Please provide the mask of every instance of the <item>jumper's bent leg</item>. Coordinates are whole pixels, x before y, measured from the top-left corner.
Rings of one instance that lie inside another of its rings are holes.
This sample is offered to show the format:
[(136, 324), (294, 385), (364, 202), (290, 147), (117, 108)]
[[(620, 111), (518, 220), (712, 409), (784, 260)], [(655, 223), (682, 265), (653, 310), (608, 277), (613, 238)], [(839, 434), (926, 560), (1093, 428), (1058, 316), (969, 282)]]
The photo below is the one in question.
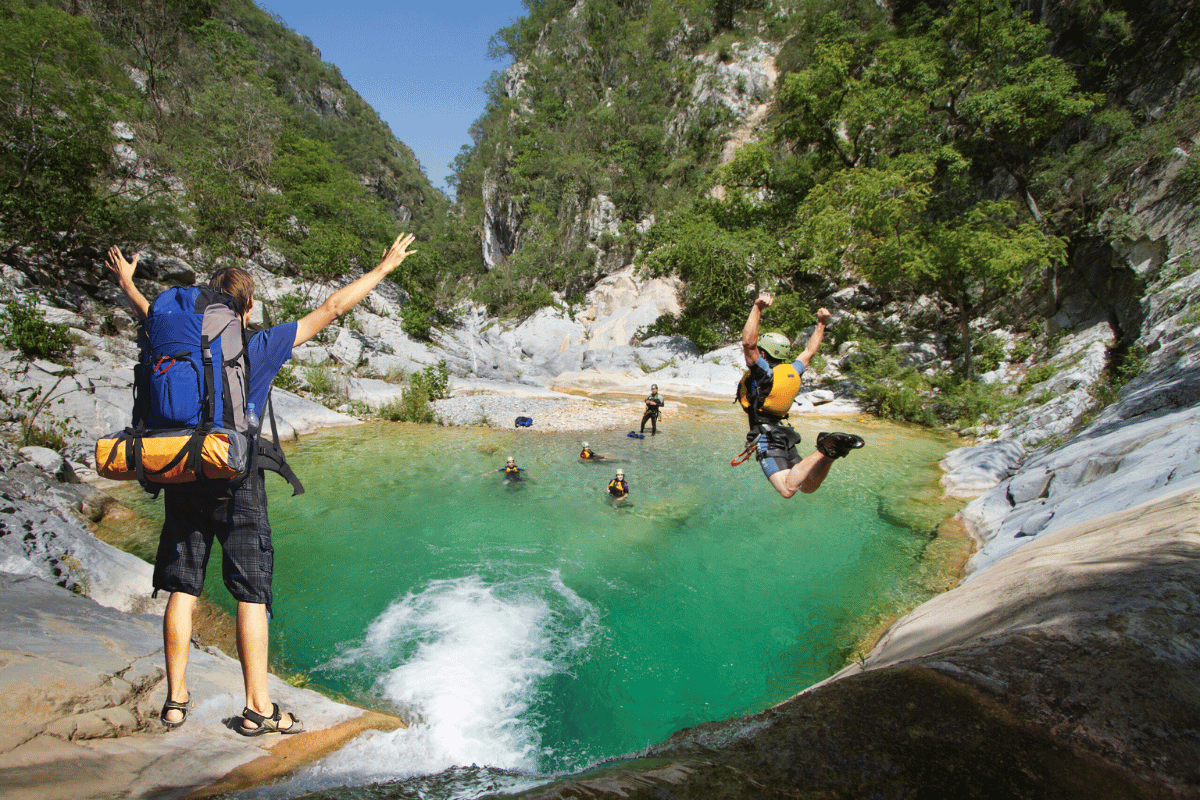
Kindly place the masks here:
[(827, 476), (835, 459), (815, 451), (789, 470), (782, 470), (771, 475), (769, 479), (772, 485), (782, 497), (789, 498), (799, 491), (806, 494), (811, 494), (819, 488)]

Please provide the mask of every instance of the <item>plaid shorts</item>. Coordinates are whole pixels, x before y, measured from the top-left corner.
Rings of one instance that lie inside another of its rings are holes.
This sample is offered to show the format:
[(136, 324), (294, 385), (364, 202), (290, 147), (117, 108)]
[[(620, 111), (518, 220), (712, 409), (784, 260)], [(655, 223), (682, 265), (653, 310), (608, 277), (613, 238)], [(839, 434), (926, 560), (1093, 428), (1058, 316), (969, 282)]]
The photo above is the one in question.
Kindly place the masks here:
[(165, 503), (165, 518), (156, 558), (153, 580), (154, 589), (200, 596), (203, 587), (206, 568), (214, 537), (222, 546), (224, 584), (235, 599), (241, 602), (272, 604), (271, 582), (273, 567), (273, 552), (264, 477), (260, 474), (234, 487), (199, 484), (164, 489)]

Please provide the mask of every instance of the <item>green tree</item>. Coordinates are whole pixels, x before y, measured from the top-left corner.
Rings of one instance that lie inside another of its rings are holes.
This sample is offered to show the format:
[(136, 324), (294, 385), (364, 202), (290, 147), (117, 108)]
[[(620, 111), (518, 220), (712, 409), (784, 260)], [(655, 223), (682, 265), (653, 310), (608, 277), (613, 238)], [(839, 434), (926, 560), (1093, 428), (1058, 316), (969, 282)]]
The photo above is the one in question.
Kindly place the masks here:
[(674, 331), (686, 335), (702, 348), (711, 347), (729, 339), (744, 317), (752, 297), (762, 288), (773, 284), (780, 270), (782, 255), (777, 239), (765, 228), (753, 226), (739, 228), (722, 226), (715, 219), (716, 203), (700, 203), (693, 209), (674, 215), (651, 229), (644, 244), (644, 269), (651, 275), (677, 275), (685, 281), (683, 300), (685, 309), (676, 322)]
[(283, 129), (286, 109), (262, 81), (234, 77), (212, 83), (196, 95), (188, 115), (188, 123), (178, 137), (187, 174), (193, 211), (193, 223), (200, 241), (213, 256), (243, 253), (248, 241), (265, 227), (268, 213), (273, 204), (269, 190), (268, 177), (277, 141)]
[(146, 95), (154, 110), (157, 122), (161, 124), (169, 84), (173, 79), (182, 43), (189, 32), (197, 27), (212, 14), (216, 4), (207, 0), (99, 0), (91, 9), (97, 24), (110, 40), (120, 43), (132, 56), (132, 64), (144, 73)]
[(114, 212), (114, 194), (104, 184), (115, 177), (112, 149), (113, 109), (121, 107), (122, 100), (112, 88), (124, 80), (107, 69), (100, 46), (87, 20), (44, 5), (29, 7), (7, 0), (0, 5), (0, 236), (17, 246), (28, 245), (39, 251), (61, 254), (74, 248), (107, 227)]

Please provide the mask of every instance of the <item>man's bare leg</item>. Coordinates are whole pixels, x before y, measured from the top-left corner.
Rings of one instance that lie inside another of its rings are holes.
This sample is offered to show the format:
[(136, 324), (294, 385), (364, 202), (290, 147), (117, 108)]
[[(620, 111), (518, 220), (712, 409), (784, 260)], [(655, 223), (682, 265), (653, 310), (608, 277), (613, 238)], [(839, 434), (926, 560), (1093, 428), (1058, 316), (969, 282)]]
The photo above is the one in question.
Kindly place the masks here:
[[(197, 597), (179, 591), (170, 594), (163, 620), (163, 635), (168, 687), (168, 699), (176, 702), (185, 703), (189, 700), (190, 695), (187, 688), (186, 676), (192, 629), (192, 617)], [(184, 712), (178, 709), (169, 709), (164, 716), (167, 722), (178, 723), (184, 718)]]
[(816, 450), (789, 470), (782, 470), (770, 476), (769, 481), (782, 497), (789, 498), (799, 491), (806, 494), (816, 492), (829, 473), (831, 467), (835, 460), (817, 451)]
[[(270, 698), (267, 676), (269, 629), (265, 604), (240, 602), (237, 607), (236, 628), (237, 649), (243, 672), (247, 708), (270, 718), (273, 711), (273, 704)], [(286, 730), (292, 723), (292, 716), (286, 711), (279, 727)], [(248, 730), (257, 727), (254, 722), (244, 718), (242, 725)]]

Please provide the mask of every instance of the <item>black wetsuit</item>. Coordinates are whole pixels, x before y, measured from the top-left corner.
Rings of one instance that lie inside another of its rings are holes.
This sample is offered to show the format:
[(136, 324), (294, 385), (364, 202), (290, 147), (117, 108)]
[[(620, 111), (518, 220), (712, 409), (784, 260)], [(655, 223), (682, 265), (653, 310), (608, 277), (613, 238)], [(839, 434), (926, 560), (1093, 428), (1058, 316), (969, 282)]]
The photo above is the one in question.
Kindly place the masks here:
[(656, 435), (656, 425), (659, 415), (661, 407), (665, 402), (661, 396), (656, 391), (646, 398), (646, 410), (641, 420), (640, 432), (643, 433), (648, 420), (651, 424), (652, 430), (652, 435)]

